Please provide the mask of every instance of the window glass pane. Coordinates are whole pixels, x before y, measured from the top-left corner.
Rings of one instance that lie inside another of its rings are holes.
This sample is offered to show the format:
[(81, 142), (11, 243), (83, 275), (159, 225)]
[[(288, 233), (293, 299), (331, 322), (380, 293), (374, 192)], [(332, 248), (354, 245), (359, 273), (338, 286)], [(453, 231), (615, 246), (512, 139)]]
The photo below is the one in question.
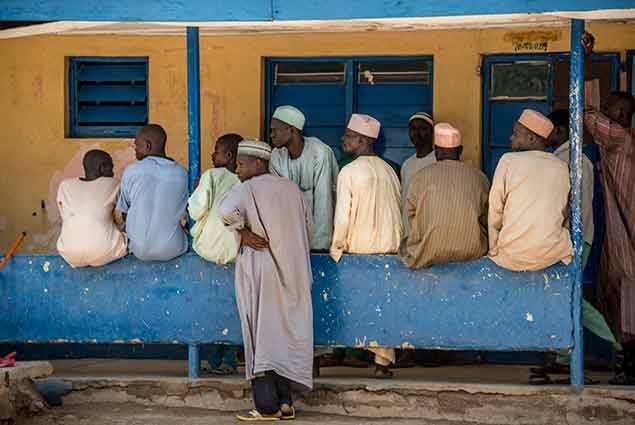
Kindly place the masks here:
[(492, 66), (491, 85), (491, 98), (502, 98), (507, 99), (520, 98), (543, 99), (547, 97), (548, 86), (549, 82), (549, 68), (550, 64), (547, 62), (518, 62), (514, 63), (507, 63), (495, 64)]
[(275, 64), (275, 84), (306, 83), (345, 83), (345, 78), (346, 64), (343, 62), (280, 62)]
[(363, 84), (386, 83), (405, 83), (412, 82), (428, 84), (430, 79), (430, 61), (426, 60), (402, 60), (400, 61), (388, 61), (360, 62), (358, 65), (358, 83)]

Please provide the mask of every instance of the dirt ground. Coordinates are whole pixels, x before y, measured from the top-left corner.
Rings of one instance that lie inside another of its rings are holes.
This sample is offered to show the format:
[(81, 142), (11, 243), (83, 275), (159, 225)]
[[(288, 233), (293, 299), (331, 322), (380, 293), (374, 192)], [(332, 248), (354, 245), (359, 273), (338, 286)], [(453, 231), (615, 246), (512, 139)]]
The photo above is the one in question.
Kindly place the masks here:
[[(213, 425), (239, 424), (233, 414), (197, 409), (147, 407), (133, 404), (107, 404), (103, 403), (67, 406), (52, 409), (46, 413), (33, 417), (19, 419), (15, 425)], [(447, 422), (423, 422), (419, 420), (409, 420), (387, 419), (378, 420), (311, 414), (303, 414), (298, 411), (298, 419), (291, 422), (295, 425), (321, 424), (336, 425), (359, 425), (363, 424), (382, 425), (396, 424), (405, 425), (468, 425), (467, 423)]]

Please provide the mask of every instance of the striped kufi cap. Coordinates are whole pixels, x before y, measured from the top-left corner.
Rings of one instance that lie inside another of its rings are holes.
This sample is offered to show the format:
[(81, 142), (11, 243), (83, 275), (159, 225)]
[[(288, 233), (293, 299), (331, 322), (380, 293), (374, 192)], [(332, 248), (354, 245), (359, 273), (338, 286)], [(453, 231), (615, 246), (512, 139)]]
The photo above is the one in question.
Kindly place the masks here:
[(241, 155), (250, 156), (270, 161), (272, 149), (270, 145), (262, 141), (256, 140), (248, 140), (250, 139), (241, 141), (238, 145), (237, 155)]

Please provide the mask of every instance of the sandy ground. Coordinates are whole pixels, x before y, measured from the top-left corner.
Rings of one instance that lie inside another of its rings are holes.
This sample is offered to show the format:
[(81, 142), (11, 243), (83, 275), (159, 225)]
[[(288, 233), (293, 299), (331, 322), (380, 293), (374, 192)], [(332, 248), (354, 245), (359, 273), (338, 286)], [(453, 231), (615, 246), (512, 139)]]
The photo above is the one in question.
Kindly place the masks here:
[[(44, 414), (19, 420), (16, 425), (211, 425), (240, 424), (232, 414), (197, 409), (145, 407), (133, 404), (87, 404), (55, 408)], [(294, 421), (288, 422), (297, 425), (319, 424), (338, 425), (359, 425), (363, 424), (382, 425), (396, 424), (405, 425), (468, 425), (468, 423), (449, 422), (443, 421), (425, 422), (421, 420), (387, 419), (379, 420), (310, 414), (303, 414), (298, 411), (298, 418)]]

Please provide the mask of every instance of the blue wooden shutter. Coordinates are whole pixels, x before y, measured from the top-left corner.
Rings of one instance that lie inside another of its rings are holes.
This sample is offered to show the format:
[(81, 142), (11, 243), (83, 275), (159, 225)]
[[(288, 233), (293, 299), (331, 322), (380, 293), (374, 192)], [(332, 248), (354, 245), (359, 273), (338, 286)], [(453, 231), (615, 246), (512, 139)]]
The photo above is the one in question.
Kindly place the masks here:
[(148, 59), (143, 57), (131, 58), (115, 58), (107, 57), (91, 58), (78, 57), (70, 59), (69, 89), (70, 123), (70, 137), (133, 137), (140, 127), (148, 123)]

